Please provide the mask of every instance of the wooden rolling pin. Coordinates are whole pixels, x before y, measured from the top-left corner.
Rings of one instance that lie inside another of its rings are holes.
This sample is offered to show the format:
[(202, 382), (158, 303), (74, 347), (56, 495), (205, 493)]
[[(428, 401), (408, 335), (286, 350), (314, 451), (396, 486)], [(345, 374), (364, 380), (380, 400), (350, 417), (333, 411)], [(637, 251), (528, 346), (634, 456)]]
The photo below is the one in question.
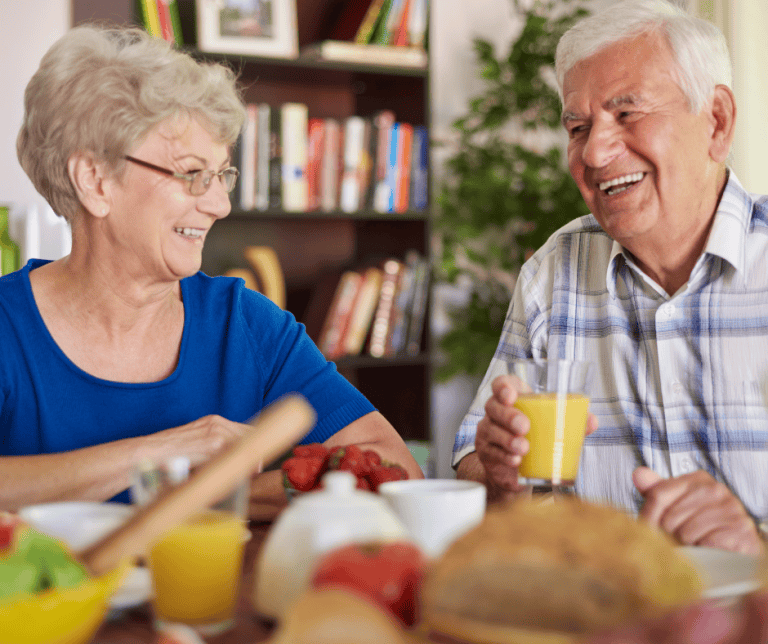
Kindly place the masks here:
[(166, 531), (213, 504), (230, 492), (262, 464), (266, 465), (282, 454), (308, 432), (315, 422), (315, 412), (303, 397), (293, 394), (280, 399), (266, 408), (248, 423), (253, 427), (237, 441), (213, 457), (198, 469), (183, 483), (168, 489), (147, 505), (138, 509), (132, 518), (77, 556), (93, 576), (100, 575), (114, 568), (124, 559), (136, 556)]

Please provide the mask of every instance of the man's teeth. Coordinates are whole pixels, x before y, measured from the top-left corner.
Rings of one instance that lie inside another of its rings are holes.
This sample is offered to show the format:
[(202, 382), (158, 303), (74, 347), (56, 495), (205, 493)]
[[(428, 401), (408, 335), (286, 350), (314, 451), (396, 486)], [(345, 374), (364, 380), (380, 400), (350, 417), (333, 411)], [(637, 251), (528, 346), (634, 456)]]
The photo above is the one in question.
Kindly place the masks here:
[(184, 236), (194, 238), (198, 238), (202, 237), (203, 233), (202, 229), (184, 228), (174, 228), (174, 231)]
[(644, 176), (642, 172), (638, 172), (618, 177), (613, 179), (599, 184), (599, 189), (602, 191), (607, 191), (607, 195), (613, 195), (625, 190), (633, 184), (641, 180)]

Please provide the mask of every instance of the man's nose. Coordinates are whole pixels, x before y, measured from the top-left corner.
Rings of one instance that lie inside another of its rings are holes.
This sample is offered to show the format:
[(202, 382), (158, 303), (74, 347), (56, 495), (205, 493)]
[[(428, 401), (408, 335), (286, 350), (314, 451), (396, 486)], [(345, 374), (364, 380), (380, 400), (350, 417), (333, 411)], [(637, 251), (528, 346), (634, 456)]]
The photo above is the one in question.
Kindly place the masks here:
[(612, 161), (623, 153), (626, 147), (619, 128), (616, 124), (595, 122), (591, 126), (587, 140), (582, 151), (582, 159), (587, 166), (597, 168), (605, 167)]

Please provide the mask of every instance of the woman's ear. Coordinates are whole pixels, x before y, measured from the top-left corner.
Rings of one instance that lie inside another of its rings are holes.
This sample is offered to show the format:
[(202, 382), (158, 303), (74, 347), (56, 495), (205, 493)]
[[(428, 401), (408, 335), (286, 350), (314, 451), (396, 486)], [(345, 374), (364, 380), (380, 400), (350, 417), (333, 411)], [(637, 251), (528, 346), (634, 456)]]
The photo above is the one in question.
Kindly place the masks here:
[(722, 163), (727, 159), (735, 133), (736, 106), (734, 96), (730, 88), (724, 85), (718, 85), (715, 89), (711, 109), (711, 116), (714, 128), (712, 134), (710, 146), (710, 156), (716, 163)]
[(97, 160), (91, 152), (76, 152), (68, 159), (68, 173), (79, 200), (86, 211), (97, 217), (105, 217), (110, 211), (111, 200), (109, 176), (107, 175), (105, 163)]

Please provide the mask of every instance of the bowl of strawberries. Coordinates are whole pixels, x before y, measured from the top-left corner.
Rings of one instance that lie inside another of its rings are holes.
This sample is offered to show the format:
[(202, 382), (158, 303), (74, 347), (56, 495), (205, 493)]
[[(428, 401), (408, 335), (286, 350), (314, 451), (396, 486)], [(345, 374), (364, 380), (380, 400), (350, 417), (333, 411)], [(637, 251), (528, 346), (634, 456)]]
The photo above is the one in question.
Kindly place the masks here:
[(293, 447), (291, 456), (284, 461), (281, 467), (283, 475), (283, 485), (289, 500), (301, 494), (322, 489), (322, 478), (328, 471), (347, 471), (355, 476), (357, 489), (376, 493), (382, 483), (409, 479), (406, 470), (399, 464), (387, 462), (374, 450), (364, 449), (354, 444), (329, 449), (319, 443), (305, 444)]

